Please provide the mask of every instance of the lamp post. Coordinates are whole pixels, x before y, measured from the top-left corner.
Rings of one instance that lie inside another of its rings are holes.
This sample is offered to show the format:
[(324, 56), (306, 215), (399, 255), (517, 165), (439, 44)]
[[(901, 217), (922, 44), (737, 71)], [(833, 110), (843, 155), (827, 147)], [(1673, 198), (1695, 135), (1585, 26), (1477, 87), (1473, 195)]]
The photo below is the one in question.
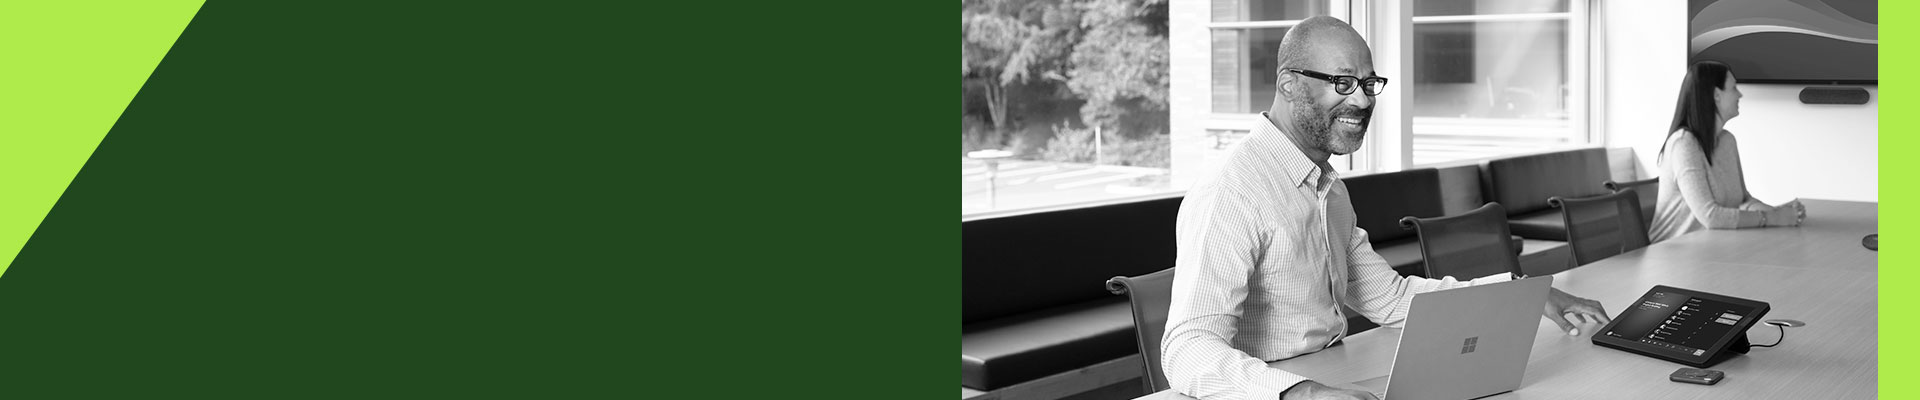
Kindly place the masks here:
[(1009, 151), (994, 149), (988, 150), (980, 150), (967, 153), (968, 158), (982, 161), (987, 164), (989, 187), (989, 200), (988, 209), (991, 210), (996, 208), (997, 195), (996, 191), (997, 163), (1000, 159), (1011, 157), (1013, 154)]
[(1093, 126), (1094, 130), (1094, 144), (1096, 151), (1096, 156), (1095, 165), (1101, 165), (1103, 160), (1102, 143), (1102, 134), (1100, 125), (1096, 124)]

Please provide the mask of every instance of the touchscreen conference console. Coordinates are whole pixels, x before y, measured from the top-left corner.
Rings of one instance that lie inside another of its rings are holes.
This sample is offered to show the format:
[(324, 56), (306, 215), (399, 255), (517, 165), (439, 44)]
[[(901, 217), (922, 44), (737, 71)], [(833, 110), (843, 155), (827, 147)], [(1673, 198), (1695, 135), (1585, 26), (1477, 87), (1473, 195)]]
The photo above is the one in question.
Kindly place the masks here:
[(1769, 311), (1769, 305), (1763, 302), (1661, 285), (1651, 289), (1592, 338), (1594, 344), (1702, 368), (1716, 364), (1736, 354), (1744, 353), (1750, 348), (1744, 332)]

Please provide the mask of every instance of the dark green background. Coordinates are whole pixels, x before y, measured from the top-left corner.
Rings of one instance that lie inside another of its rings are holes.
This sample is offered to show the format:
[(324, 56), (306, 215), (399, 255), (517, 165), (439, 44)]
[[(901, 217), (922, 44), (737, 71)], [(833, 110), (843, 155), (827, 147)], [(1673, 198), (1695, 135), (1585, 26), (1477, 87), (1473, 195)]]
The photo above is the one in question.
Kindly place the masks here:
[(698, 10), (677, 5), (447, 4), (268, 4), (215, 0), (203, 6), (0, 281), (0, 392), (10, 397), (643, 398), (672, 394), (726, 398), (766, 396), (912, 398), (951, 394), (952, 314), (957, 308), (958, 265), (950, 180), (933, 180), (933, 145), (950, 155), (951, 139), (932, 142), (934, 97), (951, 107), (950, 75), (932, 91), (932, 4), (889, 2), (835, 4), (729, 3)]

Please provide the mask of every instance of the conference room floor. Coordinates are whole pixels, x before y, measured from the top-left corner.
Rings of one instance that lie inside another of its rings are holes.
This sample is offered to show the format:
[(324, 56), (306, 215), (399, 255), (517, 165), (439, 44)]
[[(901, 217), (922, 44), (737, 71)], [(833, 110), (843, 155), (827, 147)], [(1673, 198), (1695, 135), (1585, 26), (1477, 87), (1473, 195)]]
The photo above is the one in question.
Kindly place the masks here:
[[(1758, 348), (1712, 367), (1727, 373), (1723, 382), (1710, 386), (1671, 382), (1666, 376), (1682, 365), (1591, 344), (1590, 337), (1599, 326), (1584, 326), (1579, 337), (1570, 336), (1543, 317), (1520, 390), (1487, 398), (1491, 399), (1646, 398), (1733, 399), (1874, 398), (1877, 393), (1877, 253), (1861, 246), (1863, 236), (1878, 232), (1877, 203), (1803, 199), (1809, 214), (1802, 227), (1699, 231), (1556, 274), (1554, 287), (1602, 302), (1610, 314), (1618, 315), (1654, 285), (1665, 285), (1769, 302), (1772, 308), (1764, 319), (1790, 318), (1806, 322), (1807, 326), (1787, 329), (1785, 342), (1775, 348)], [(1401, 330), (1382, 327), (1348, 337), (1340, 347), (1268, 364), (1329, 384), (1375, 386), (1389, 373)], [(1756, 344), (1772, 343), (1780, 330), (1761, 325), (1747, 332)], [(1163, 390), (1142, 399), (1185, 399), (1189, 397)]]

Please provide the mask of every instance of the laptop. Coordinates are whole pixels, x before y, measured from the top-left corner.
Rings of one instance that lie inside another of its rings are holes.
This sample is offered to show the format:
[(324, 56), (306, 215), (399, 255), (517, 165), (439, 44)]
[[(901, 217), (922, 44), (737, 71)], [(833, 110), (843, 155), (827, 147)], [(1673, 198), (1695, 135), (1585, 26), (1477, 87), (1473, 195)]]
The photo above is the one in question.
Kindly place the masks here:
[(1552, 281), (1551, 275), (1520, 280), (1417, 294), (1413, 300), (1389, 375), (1383, 385), (1378, 378), (1354, 383), (1385, 400), (1467, 400), (1513, 391), (1520, 387)]

